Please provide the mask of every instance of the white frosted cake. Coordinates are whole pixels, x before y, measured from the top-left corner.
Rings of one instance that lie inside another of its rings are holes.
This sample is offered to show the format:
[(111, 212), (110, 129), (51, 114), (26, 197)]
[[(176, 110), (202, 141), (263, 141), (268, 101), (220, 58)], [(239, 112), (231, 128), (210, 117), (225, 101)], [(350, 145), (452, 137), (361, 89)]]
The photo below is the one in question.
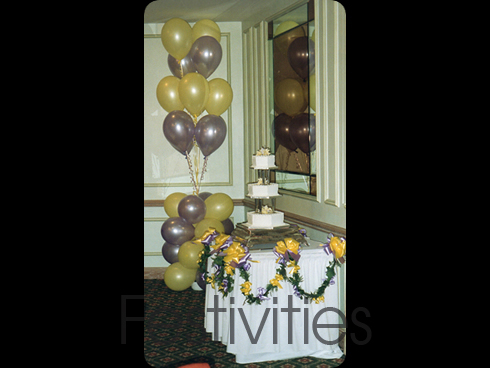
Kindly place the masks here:
[(263, 169), (276, 168), (275, 163), (275, 155), (262, 156), (254, 155), (252, 157), (252, 167), (255, 169)]
[(260, 180), (259, 183), (256, 183), (248, 184), (248, 196), (253, 198), (254, 197), (265, 197), (278, 196), (278, 184), (274, 183), (266, 184), (262, 184)]
[(288, 226), (284, 222), (284, 213), (277, 211), (273, 213), (263, 214), (252, 211), (247, 213), (247, 220), (249, 228), (256, 229), (271, 229), (278, 226)]
[[(275, 197), (280, 196), (278, 192), (278, 184), (274, 183), (270, 183), (270, 169), (276, 168), (275, 163), (275, 156), (270, 154), (269, 148), (261, 147), (256, 154), (252, 156), (252, 167), (258, 171), (258, 182), (248, 184), (248, 196), (255, 199), (255, 211), (251, 211), (247, 213), (247, 223), (244, 224), (250, 229), (271, 229), (282, 226), (290, 226), (284, 222), (284, 213), (275, 210)], [(269, 198), (272, 202), (272, 206), (264, 205), (262, 202)]]

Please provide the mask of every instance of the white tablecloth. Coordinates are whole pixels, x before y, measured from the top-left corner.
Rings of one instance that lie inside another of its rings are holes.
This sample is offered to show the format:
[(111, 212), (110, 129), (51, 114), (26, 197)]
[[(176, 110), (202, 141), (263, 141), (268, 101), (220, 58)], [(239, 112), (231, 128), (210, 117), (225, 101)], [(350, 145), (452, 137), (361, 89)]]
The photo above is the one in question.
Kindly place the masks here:
[[(244, 304), (245, 299), (240, 290), (240, 284), (245, 282), (236, 271), (234, 289), (225, 299), (218, 291), (207, 285), (205, 307), (205, 327), (207, 332), (211, 332), (213, 340), (219, 340), (227, 346), (227, 352), (235, 354), (237, 363), (247, 363), (272, 360), (278, 360), (309, 356), (327, 359), (339, 358), (343, 355), (337, 343), (327, 344), (336, 341), (339, 336), (339, 327), (329, 328), (317, 326), (316, 331), (320, 338), (316, 338), (313, 327), (314, 318), (318, 315), (316, 325), (329, 324), (339, 324), (339, 314), (331, 310), (327, 311), (323, 309), (330, 307), (338, 308), (337, 284), (327, 287), (324, 294), (325, 302), (305, 304), (306, 297), (302, 300), (295, 296), (292, 285), (284, 280), (279, 282), (283, 288), (269, 294), (270, 300), (264, 300), (261, 305)], [(321, 284), (325, 278), (326, 268), (333, 259), (333, 254), (327, 255), (317, 242), (310, 241), (310, 247), (303, 247), (299, 261), (300, 271), (304, 281), (299, 285), (307, 292), (314, 292)], [(260, 261), (260, 263), (253, 263), (250, 272), (251, 292), (257, 297), (257, 286), (265, 287), (275, 275), (276, 257), (271, 250), (252, 251), (251, 259)], [(207, 308), (215, 308), (215, 295), (218, 296), (218, 308), (226, 308), (226, 311), (218, 311), (218, 328), (215, 332), (215, 313)], [(288, 296), (292, 296), (292, 308), (299, 308), (299, 311), (289, 313), (281, 308), (288, 308)], [(258, 329), (264, 317), (265, 319), (260, 335), (254, 344), (253, 339), (257, 339)], [(211, 257), (208, 261), (208, 272), (213, 272)], [(288, 330), (292, 327), (292, 341), (288, 341)], [(252, 339), (247, 332), (246, 323), (248, 323)], [(276, 333), (277, 342), (274, 342), (274, 329)], [(234, 304), (231, 304), (231, 297), (234, 297)], [(278, 297), (275, 305), (273, 297)], [(291, 321), (288, 325), (288, 316)], [(337, 275), (334, 279), (337, 283)]]

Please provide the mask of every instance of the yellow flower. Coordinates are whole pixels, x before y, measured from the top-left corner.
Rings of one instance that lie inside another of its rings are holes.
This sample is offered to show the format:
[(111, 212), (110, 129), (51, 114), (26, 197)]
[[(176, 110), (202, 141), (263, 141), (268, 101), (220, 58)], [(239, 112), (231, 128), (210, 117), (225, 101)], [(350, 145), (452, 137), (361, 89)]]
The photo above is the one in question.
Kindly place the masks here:
[(219, 234), (215, 239), (215, 243), (221, 245), (230, 237), (230, 235), (224, 234)]
[(225, 267), (225, 272), (230, 275), (233, 275), (234, 273), (234, 268), (228, 264), (226, 264)]
[(274, 286), (276, 286), (282, 289), (282, 287), (279, 283), (280, 280), (283, 280), (283, 276), (279, 274), (276, 274), (274, 279), (271, 279), (269, 282)]
[(285, 238), (284, 241), (280, 241), (276, 243), (278, 245), (274, 248), (278, 253), (283, 254), (288, 250), (289, 250), (295, 254), (298, 254), (299, 246), (299, 242), (291, 238)]
[(285, 242), (288, 250), (292, 251), (294, 254), (298, 254), (299, 246), (299, 242), (291, 238), (285, 238)]
[(207, 277), (206, 281), (209, 283), (211, 283), (212, 288), (215, 289), (215, 284), (214, 275), (211, 277)]
[(242, 286), (240, 290), (241, 290), (241, 292), (248, 296), (249, 292), (250, 294), (251, 288), (252, 283), (248, 281), (247, 281), (239, 286)]
[(319, 302), (324, 302), (325, 300), (324, 301), (324, 296), (321, 296), (317, 298), (313, 298), (313, 301), (317, 304), (321, 303)]
[(292, 261), (288, 263), (287, 267), (292, 267), (294, 268), (290, 270), (290, 273), (297, 273), (300, 268), (300, 267), (298, 264), (297, 266), (295, 261)]
[(344, 254), (345, 256), (346, 248), (346, 242), (345, 240), (341, 241), (339, 237), (333, 237), (330, 241), (330, 246), (331, 250), (335, 253), (335, 258), (341, 258)]
[(275, 248), (275, 249), (278, 253), (283, 254), (286, 252), (287, 248), (284, 242), (285, 241), (280, 241), (276, 243), (278, 245)]

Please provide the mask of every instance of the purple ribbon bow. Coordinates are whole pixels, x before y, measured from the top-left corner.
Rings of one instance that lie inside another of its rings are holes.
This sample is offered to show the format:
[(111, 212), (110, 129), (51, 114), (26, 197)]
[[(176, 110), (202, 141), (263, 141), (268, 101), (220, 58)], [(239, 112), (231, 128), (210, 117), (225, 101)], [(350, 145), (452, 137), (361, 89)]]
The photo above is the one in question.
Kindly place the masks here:
[(219, 234), (216, 230), (215, 231), (207, 236), (206, 237), (205, 239), (200, 242), (203, 244), (205, 244), (209, 246), (212, 242)]

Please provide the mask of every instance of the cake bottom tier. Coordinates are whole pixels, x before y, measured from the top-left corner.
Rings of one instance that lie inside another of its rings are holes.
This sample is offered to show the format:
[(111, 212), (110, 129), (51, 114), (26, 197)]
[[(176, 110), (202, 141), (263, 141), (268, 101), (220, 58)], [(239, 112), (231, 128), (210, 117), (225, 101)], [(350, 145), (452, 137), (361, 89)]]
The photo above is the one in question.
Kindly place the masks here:
[(276, 211), (276, 212), (269, 214), (263, 214), (252, 211), (247, 213), (247, 220), (250, 228), (261, 229), (271, 229), (275, 227), (282, 226), (288, 225), (284, 223), (284, 213)]

